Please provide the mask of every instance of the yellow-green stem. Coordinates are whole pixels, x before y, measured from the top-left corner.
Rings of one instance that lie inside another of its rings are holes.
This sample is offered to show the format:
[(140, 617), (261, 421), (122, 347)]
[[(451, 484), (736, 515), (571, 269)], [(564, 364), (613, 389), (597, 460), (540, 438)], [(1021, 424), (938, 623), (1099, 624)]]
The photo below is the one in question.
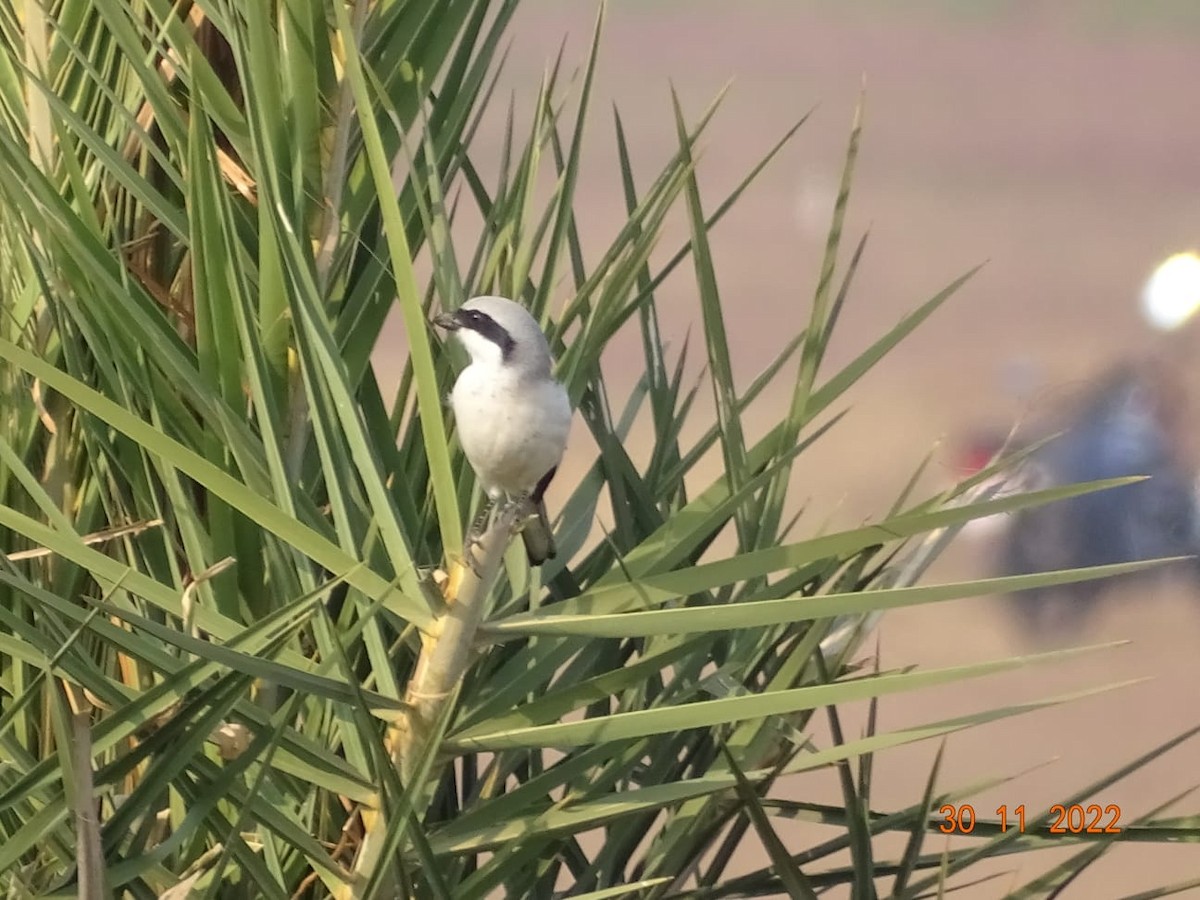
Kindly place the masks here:
[[(389, 731), (388, 740), (392, 763), (398, 770), (405, 788), (423, 794), (423, 786), (416, 784), (425, 754), (437, 750), (428, 746), (430, 736), (447, 703), (452, 702), (457, 687), (471, 661), (477, 631), (483, 617), (487, 597), (500, 569), (505, 550), (521, 520), (521, 508), (515, 504), (502, 509), (474, 545), (472, 565), (458, 562), (451, 565), (445, 588), (446, 610), (422, 639), (422, 650), (406, 691), (407, 708), (402, 720)], [(364, 837), (356, 860), (354, 897), (382, 861), (381, 857), (388, 826), (381, 812), (374, 810), (364, 814)]]

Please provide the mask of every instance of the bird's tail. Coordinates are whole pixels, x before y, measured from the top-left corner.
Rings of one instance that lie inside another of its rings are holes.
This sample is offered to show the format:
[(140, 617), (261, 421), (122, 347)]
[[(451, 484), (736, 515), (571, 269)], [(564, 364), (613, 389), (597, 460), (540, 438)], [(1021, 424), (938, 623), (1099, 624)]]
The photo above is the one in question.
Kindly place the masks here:
[(524, 523), (521, 533), (530, 565), (537, 566), (556, 556), (557, 551), (544, 500), (540, 498), (533, 502), (531, 497), (534, 508), (533, 513)]
[(541, 478), (529, 497), (529, 501), (533, 508), (533, 514), (527, 518), (521, 532), (530, 565), (540, 565), (556, 556), (557, 550), (544, 500), (545, 491), (556, 473), (557, 467), (550, 470)]

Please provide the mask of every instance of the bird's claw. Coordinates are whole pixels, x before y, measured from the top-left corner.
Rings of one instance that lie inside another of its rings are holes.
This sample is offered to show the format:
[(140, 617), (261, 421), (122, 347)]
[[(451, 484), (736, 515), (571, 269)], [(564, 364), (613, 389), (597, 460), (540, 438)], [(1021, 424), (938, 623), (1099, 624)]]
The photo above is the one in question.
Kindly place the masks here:
[(472, 528), (472, 533), (468, 535), (463, 547), (462, 556), (464, 564), (473, 572), (476, 577), (479, 577), (481, 573), (481, 565), (476, 555), (475, 550), (481, 543), (480, 541), (481, 533), (476, 534)]
[(468, 534), (468, 542), (473, 543), (478, 543), (478, 539), (487, 531), (490, 526), (497, 504), (493, 501), (488, 499), (484, 508), (476, 518), (471, 527)]
[(537, 512), (537, 508), (533, 501), (532, 496), (530, 492), (524, 492), (514, 498), (512, 502), (512, 508), (518, 523), (522, 524)]

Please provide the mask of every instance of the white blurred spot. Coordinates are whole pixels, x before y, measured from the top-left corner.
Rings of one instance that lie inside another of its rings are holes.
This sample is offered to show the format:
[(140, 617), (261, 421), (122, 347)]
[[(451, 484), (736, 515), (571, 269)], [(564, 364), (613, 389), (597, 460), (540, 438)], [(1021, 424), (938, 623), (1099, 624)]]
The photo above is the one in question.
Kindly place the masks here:
[(827, 173), (808, 166), (802, 170), (796, 187), (794, 213), (796, 221), (802, 235), (809, 239), (820, 240), (826, 236), (837, 199), (838, 181)]
[(1141, 298), (1143, 314), (1152, 326), (1165, 331), (1177, 328), (1189, 319), (1200, 307), (1200, 256), (1193, 252), (1184, 252), (1173, 255), (1159, 265), (1144, 285)]

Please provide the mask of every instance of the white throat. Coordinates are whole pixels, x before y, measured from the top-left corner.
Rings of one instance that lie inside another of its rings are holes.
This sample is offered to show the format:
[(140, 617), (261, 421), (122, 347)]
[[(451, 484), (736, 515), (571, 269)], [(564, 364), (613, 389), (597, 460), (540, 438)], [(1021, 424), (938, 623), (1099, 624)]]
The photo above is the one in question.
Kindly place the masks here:
[(470, 329), (459, 329), (455, 334), (462, 345), (468, 352), (472, 364), (494, 369), (505, 368), (509, 362), (504, 359), (502, 349), (493, 341)]

